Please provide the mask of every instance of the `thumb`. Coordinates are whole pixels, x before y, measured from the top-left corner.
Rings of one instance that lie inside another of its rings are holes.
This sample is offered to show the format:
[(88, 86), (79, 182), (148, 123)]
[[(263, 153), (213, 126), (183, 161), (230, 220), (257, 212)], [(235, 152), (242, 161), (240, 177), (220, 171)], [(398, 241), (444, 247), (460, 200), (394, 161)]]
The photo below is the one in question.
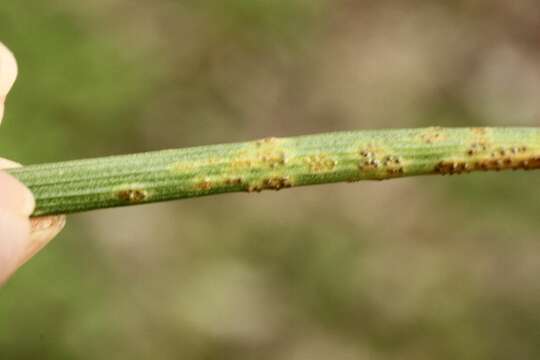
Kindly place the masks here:
[(14, 56), (8, 48), (0, 42), (0, 123), (3, 117), (4, 109), (4, 105), (5, 99), (7, 95), (12, 87), (17, 77), (18, 70), (16, 61)]
[[(53, 239), (63, 228), (65, 224), (65, 216), (57, 216), (41, 217), (29, 219), (35, 205), (33, 196), (28, 189), (14, 178), (0, 170), (0, 285), (19, 268)], [(14, 162), (0, 158), (0, 169), (7, 169), (21, 166)], [(23, 208), (15, 214), (10, 208)], [(9, 211), (2, 211), (2, 208), (8, 208)]]
[(4, 282), (16, 269), (27, 250), (30, 245), (30, 222), (28, 217), (32, 213), (34, 206), (34, 202), (33, 197), (29, 190), (15, 179), (6, 173), (0, 171), (0, 273), (0, 284)]

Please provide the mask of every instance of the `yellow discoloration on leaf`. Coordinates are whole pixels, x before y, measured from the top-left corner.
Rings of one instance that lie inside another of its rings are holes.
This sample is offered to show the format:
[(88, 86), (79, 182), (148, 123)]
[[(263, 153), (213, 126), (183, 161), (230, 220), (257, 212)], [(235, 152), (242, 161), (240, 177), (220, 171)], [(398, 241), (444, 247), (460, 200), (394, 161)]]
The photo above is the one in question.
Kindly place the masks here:
[(442, 142), (447, 140), (447, 136), (442, 128), (438, 127), (431, 127), (423, 130), (419, 135), (420, 142), (427, 144), (433, 144)]
[(194, 165), (193, 162), (175, 162), (170, 166), (170, 170), (173, 172), (190, 172), (196, 169)]
[(286, 160), (285, 155), (282, 151), (270, 151), (262, 153), (261, 153), (258, 158), (259, 161), (263, 164), (271, 168), (276, 168), (280, 166), (285, 165)]
[(306, 163), (309, 167), (312, 172), (320, 173), (321, 172), (329, 172), (334, 170), (337, 164), (337, 161), (331, 158), (325, 154), (320, 154), (316, 155), (310, 156), (305, 159)]
[(485, 149), (489, 149), (492, 146), (493, 140), (491, 131), (489, 129), (485, 128), (475, 127), (477, 128), (472, 128), (470, 129), (471, 137), (471, 143), (472, 145), (477, 144)]
[(471, 132), (472, 132), (474, 136), (484, 137), (485, 136), (488, 134), (488, 129), (480, 127), (473, 127), (475, 128), (471, 128)]
[(236, 171), (243, 170), (251, 168), (253, 163), (252, 159), (246, 158), (240, 158), (236, 159), (232, 159), (231, 163), (231, 167), (230, 165), (232, 171)]
[(281, 147), (282, 139), (276, 138), (267, 138), (253, 142), (252, 144), (252, 148), (240, 150), (234, 154), (230, 162), (230, 167), (232, 172), (242, 171), (248, 169), (264, 169), (268, 168), (273, 169), (286, 165), (287, 160), (284, 149)]

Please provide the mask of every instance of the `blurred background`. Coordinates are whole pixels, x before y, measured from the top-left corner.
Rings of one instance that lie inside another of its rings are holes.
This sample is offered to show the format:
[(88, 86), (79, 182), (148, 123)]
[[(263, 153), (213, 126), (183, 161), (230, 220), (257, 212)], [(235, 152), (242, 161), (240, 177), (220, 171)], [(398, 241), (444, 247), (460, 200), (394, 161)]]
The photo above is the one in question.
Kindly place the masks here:
[[(539, 172), (515, 172), (451, 177), (423, 177), (376, 183), (340, 184), (258, 194), (236, 194), (128, 208), (99, 211), (70, 216), (65, 231), (0, 290), (0, 358), (5, 359), (179, 359), (527, 359), (540, 358), (540, 271)], [(417, 1), (303, 0), (27, 0), (3, 2), (0, 8), (0, 37), (17, 55), (21, 74), (10, 98), (0, 134), (0, 155), (28, 164), (281, 136), (369, 128), (489, 125), (540, 125), (540, 4), (534, 0)]]

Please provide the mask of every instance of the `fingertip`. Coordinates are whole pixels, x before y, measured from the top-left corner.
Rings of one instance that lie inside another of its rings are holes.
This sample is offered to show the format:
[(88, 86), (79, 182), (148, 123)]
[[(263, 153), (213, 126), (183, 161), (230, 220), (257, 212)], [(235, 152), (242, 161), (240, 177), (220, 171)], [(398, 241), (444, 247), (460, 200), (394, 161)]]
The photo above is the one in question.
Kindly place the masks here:
[(18, 68), (16, 60), (13, 54), (4, 44), (0, 42), (0, 102), (3, 103), (6, 97), (13, 85), (17, 77), (18, 72)]
[(23, 217), (14, 213), (0, 208), (0, 285), (10, 276), (15, 272), (19, 265), (21, 257), (25, 254), (30, 242), (30, 222), (27, 217)]
[(34, 197), (30, 190), (16, 179), (12, 176), (0, 170), (0, 209), (13, 212), (20, 216), (28, 217), (33, 213), (35, 206), (35, 202)]

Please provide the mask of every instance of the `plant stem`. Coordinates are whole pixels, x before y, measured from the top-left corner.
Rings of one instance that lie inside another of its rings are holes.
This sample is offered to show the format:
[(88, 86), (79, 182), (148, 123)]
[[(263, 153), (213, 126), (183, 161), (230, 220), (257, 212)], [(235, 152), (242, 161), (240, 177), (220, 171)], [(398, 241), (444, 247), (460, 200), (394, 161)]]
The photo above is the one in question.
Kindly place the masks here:
[(9, 172), (29, 187), (37, 199), (34, 216), (79, 212), (102, 208), (130, 205), (240, 191), (255, 192), (299, 186), (359, 180), (381, 180), (409, 176), (436, 174), (457, 174), (480, 170), (531, 169), (540, 168), (540, 128), (423, 128), (419, 129), (374, 130), (323, 134), (286, 138), (271, 138), (241, 143), (207, 146), (30, 166), (9, 170)]

